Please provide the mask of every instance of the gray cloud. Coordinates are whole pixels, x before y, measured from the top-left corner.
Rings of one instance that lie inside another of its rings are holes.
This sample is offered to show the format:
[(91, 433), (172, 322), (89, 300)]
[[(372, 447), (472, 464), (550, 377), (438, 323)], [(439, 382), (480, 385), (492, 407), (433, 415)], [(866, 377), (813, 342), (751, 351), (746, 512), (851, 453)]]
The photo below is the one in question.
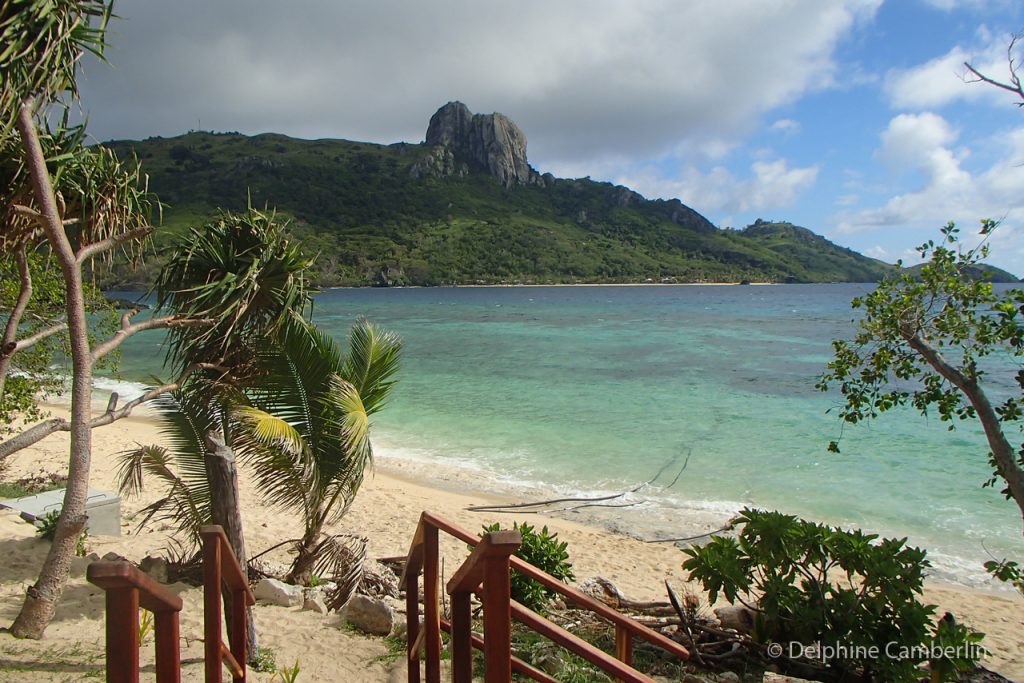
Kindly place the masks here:
[(336, 137), (383, 142), (421, 140), (431, 113), (448, 99), (461, 99), (477, 112), (502, 111), (520, 124), (530, 139), (530, 159), (543, 170), (614, 158), (637, 160), (703, 146), (711, 139), (734, 140), (748, 132), (768, 110), (829, 84), (835, 67), (831, 57), (836, 43), (859, 20), (872, 16), (880, 0), (764, 2), (584, 1), (498, 3), (444, 0), (430, 2), (309, 0), (302, 2), (191, 0), (136, 2), (118, 4), (123, 19), (114, 23), (109, 58), (114, 68), (88, 62), (82, 86), (92, 134), (100, 139), (177, 134), (194, 127), (251, 133), (273, 131), (300, 137)]

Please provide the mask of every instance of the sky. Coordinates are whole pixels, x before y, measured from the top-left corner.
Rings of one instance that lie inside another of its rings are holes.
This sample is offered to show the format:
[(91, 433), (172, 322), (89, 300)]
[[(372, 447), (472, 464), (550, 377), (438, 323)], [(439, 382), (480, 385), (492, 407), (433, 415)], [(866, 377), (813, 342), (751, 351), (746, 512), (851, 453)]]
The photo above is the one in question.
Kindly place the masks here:
[[(678, 198), (719, 226), (741, 228), (759, 218), (800, 224), (837, 243), (886, 261), (918, 262), (916, 248), (952, 219), (961, 227), (964, 244), (974, 246), (982, 217), (1002, 221), (990, 242), (992, 263), (1024, 277), (1024, 109), (1014, 94), (965, 79), (964, 61), (1002, 82), (1010, 78), (1007, 49), (1013, 34), (1024, 31), (1024, 3), (1014, 0), (524, 0), (498, 3), (485, 0), (174, 0), (122, 0), (115, 7), (106, 65), (87, 58), (79, 83), (91, 135), (98, 140), (175, 136), (194, 129), (381, 142), (422, 142), (432, 112), (450, 100), (460, 100), (476, 113), (502, 112), (526, 133), (530, 165), (560, 177), (584, 177), (626, 185), (650, 198)], [(1024, 64), (1024, 39), (1014, 55)]]

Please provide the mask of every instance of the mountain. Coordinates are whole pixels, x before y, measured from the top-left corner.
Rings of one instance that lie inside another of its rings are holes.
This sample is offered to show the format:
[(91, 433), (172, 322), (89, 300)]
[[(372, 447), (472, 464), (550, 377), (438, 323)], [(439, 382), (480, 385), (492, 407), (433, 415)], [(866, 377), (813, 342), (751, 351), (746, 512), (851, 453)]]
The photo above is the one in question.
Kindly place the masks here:
[[(758, 223), (743, 230), (719, 229), (680, 200), (648, 200), (626, 187), (584, 179), (559, 179), (531, 168), (526, 157), (526, 136), (516, 124), (502, 114), (473, 114), (464, 104), (451, 101), (431, 116), (423, 144), (380, 144), (339, 140), (298, 140), (281, 135), (195, 132), (176, 137), (105, 143), (121, 155), (136, 154), (150, 178), (150, 187), (166, 205), (156, 251), (173, 235), (210, 216), (216, 207), (242, 211), (251, 197), (252, 205), (276, 207), (279, 214), (292, 220), (292, 231), (311, 252), (320, 252), (314, 280), (320, 285), (497, 283), (502, 282), (634, 282), (765, 281), (782, 282), (875, 281), (893, 267), (835, 245), (808, 230), (784, 223)], [(158, 256), (136, 275), (115, 272), (113, 280), (147, 279), (161, 262)]]
[[(969, 278), (974, 281), (984, 281), (994, 283), (1018, 283), (1022, 281), (1016, 276), (1002, 269), (985, 264), (967, 266), (962, 272)], [(925, 264), (919, 264), (905, 269), (905, 272), (919, 279), (919, 273)]]

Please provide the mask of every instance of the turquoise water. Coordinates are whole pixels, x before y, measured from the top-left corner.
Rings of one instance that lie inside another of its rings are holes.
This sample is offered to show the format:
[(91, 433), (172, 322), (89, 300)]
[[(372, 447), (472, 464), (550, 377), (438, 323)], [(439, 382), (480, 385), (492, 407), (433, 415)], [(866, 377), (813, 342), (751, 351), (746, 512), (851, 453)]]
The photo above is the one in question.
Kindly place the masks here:
[[(902, 537), (929, 548), (939, 576), (970, 584), (982, 581), (981, 563), (991, 555), (1024, 557), (1016, 507), (981, 485), (988, 477), (984, 439), (972, 424), (948, 433), (946, 426), (913, 413), (889, 414), (871, 424), (845, 428), (841, 455), (827, 453), (827, 443), (840, 434), (841, 424), (825, 411), (840, 401), (813, 388), (831, 354), (830, 340), (853, 334), (849, 301), (870, 285), (794, 285), (790, 286), (520, 287), (419, 289), (348, 289), (323, 292), (316, 300), (315, 321), (340, 338), (361, 315), (399, 333), (405, 341), (405, 361), (391, 405), (375, 420), (374, 441), (381, 462), (401, 462), (435, 478), (455, 478), (468, 487), (573, 492), (617, 492), (638, 485), (669, 465), (659, 482), (667, 485), (686, 461), (687, 467), (672, 487), (649, 486), (627, 498), (635, 507), (604, 513), (640, 535), (681, 535), (712, 527), (747, 503)], [(158, 337), (140, 335), (125, 346), (123, 373), (138, 381), (157, 370)]]

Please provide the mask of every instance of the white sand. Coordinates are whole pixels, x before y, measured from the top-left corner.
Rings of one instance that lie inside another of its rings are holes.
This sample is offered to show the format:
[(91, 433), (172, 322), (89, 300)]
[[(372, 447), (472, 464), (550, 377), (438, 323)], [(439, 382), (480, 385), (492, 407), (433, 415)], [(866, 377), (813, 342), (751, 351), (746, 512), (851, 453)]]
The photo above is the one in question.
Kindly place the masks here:
[[(686, 582), (680, 565), (685, 556), (675, 547), (645, 543), (601, 529), (555, 518), (474, 513), (465, 511), (466, 506), (493, 502), (495, 497), (446, 491), (435, 482), (413, 481), (379, 469), (365, 483), (352, 510), (333, 531), (363, 534), (370, 539), (369, 555), (376, 558), (406, 554), (421, 510), (429, 509), (475, 532), (484, 524), (499, 520), (508, 525), (515, 519), (548, 525), (568, 542), (575, 573), (580, 580), (599, 574), (613, 580), (629, 598), (663, 600), (665, 579), (681, 590)], [(386, 681), (394, 661), (380, 661), (388, 647), (383, 639), (360, 636), (338, 626), (338, 617), (263, 605), (255, 609), (261, 646), (274, 649), (279, 667), (300, 662), (300, 680)], [(101, 667), (104, 642), (102, 592), (84, 581), (84, 563), (80, 563), (44, 640), (36, 642), (18, 640), (0, 633), (0, 681), (73, 681)], [(925, 597), (987, 635), (984, 644), (994, 653), (983, 663), (1010, 678), (1024, 678), (1024, 598), (1011, 594), (999, 595), (930, 584)], [(9, 625), (19, 609), (25, 588), (34, 581), (47, 546), (35, 537), (33, 528), (8, 511), (0, 511), (0, 625)], [(94, 431), (93, 488), (116, 490), (116, 452), (158, 440), (155, 421), (143, 409), (133, 417)], [(158, 554), (168, 543), (168, 528), (156, 524), (136, 535), (127, 520), (159, 494), (152, 488), (141, 498), (122, 502), (125, 536), (89, 538), (89, 549), (101, 555), (112, 550), (136, 561), (148, 554)], [(263, 506), (249, 482), (242, 479), (242, 497), (247, 546), (252, 554), (299, 533), (298, 518)], [(185, 599), (181, 628), (184, 681), (201, 681), (201, 590), (179, 584), (171, 587)], [(12, 457), (8, 479), (43, 471), (62, 471), (66, 466), (68, 435), (59, 433)], [(464, 545), (442, 537), (445, 572), (449, 577), (467, 553)], [(142, 662), (152, 664), (152, 646), (142, 648)], [(256, 674), (252, 680), (268, 681), (271, 674)]]

